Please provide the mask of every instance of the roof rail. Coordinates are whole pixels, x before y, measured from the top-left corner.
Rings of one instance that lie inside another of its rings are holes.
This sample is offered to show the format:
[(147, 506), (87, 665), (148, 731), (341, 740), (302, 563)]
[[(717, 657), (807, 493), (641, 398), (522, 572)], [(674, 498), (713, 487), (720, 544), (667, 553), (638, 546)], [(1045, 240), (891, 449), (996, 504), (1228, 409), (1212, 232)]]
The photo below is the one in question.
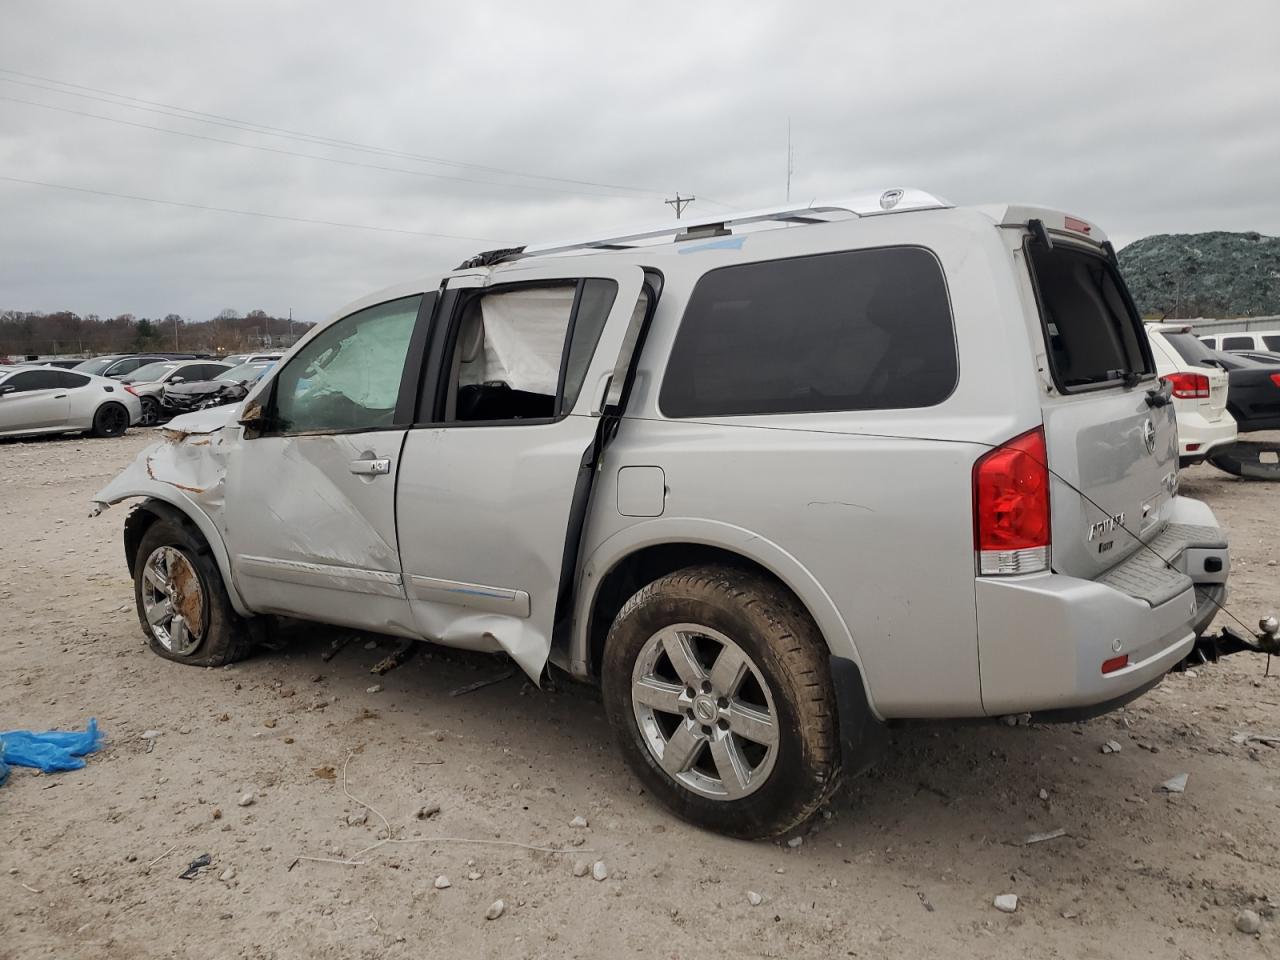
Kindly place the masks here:
[(640, 241), (675, 235), (687, 235), (676, 239), (700, 238), (710, 235), (707, 231), (726, 230), (730, 227), (766, 222), (807, 224), (823, 222), (822, 214), (844, 213), (862, 217), (912, 210), (948, 208), (953, 204), (921, 190), (912, 188), (894, 188), (881, 191), (863, 193), (831, 201), (814, 201), (809, 203), (711, 215), (699, 218), (685, 219), (627, 233), (579, 240), (534, 244), (525, 247), (522, 256), (546, 255), (584, 249), (624, 249)]

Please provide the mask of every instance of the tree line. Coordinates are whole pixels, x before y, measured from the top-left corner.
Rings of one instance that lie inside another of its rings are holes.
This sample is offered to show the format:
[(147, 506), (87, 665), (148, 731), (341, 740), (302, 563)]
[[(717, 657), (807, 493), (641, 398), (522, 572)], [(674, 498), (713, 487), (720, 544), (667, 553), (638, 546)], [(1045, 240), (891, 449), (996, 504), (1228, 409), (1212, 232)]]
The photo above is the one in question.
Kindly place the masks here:
[(262, 310), (252, 310), (245, 314), (226, 308), (213, 318), (196, 321), (171, 313), (158, 318), (139, 317), (128, 313), (106, 318), (93, 314), (82, 316), (69, 311), (48, 313), (13, 311), (0, 311), (0, 357), (92, 356), (104, 354), (157, 351), (223, 354), (288, 346), (309, 329), (311, 324), (273, 316)]

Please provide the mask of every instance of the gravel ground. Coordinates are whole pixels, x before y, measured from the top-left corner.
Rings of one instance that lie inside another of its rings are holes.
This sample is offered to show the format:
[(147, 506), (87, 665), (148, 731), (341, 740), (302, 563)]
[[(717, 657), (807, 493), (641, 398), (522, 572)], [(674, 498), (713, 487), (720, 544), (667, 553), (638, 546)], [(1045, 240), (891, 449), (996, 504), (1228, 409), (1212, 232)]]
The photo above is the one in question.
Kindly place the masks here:
[[(695, 957), (699, 956), (1023, 958), (1260, 957), (1280, 955), (1279, 747), (1231, 740), (1234, 733), (1280, 734), (1280, 665), (1264, 680), (1262, 658), (1245, 656), (1175, 676), (1125, 710), (1085, 724), (1008, 728), (992, 724), (901, 728), (887, 761), (851, 786), (795, 845), (730, 841), (667, 817), (625, 770), (591, 690), (564, 682), (540, 693), (516, 677), (455, 698), (455, 689), (506, 670), (503, 661), (432, 648), (381, 679), (368, 672), (394, 642), (362, 636), (325, 662), (337, 631), (302, 624), (287, 647), (224, 670), (191, 669), (152, 656), (142, 642), (119, 540), (125, 507), (87, 519), (89, 497), (149, 441), (142, 430), (120, 439), (0, 442), (0, 728), (74, 728), (97, 716), (108, 741), (83, 770), (47, 776), (17, 768), (0, 792), (0, 956), (7, 958)], [(1251, 622), (1280, 601), (1273, 546), (1276, 491), (1199, 466), (1184, 473), (1184, 493), (1209, 500), (1233, 538), (1232, 606)], [(297, 858), (349, 859), (385, 835), (384, 815), (396, 839), (346, 865)], [(1260, 934), (1237, 932), (1236, 915), (1246, 908), (1261, 916)], [(177, 878), (191, 860), (207, 852), (213, 863), (192, 881)], [(1155, 793), (1159, 783), (1189, 773), (1184, 795)], [(1016, 893), (1016, 913), (998, 912), (993, 898)], [(1057, 830), (1066, 835), (1026, 846), (1028, 834)], [(507, 843), (567, 850), (543, 853)]]

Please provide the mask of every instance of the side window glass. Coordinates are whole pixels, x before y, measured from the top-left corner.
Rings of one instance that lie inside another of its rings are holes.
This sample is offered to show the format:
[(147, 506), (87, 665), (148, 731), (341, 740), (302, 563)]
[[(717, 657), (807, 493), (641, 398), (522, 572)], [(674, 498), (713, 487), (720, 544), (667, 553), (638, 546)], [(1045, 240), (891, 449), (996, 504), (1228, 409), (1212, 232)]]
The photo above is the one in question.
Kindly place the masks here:
[(84, 386), (89, 383), (88, 378), (78, 374), (67, 372), (58, 372), (56, 376), (59, 385), (66, 388), (76, 388)]
[(274, 385), (272, 432), (285, 433), (386, 428), (392, 424), (398, 393), (421, 299), (420, 295), (380, 304), (343, 318), (315, 337), (279, 372)]
[(1223, 341), (1223, 348), (1227, 350), (1244, 350), (1253, 349), (1254, 346), (1252, 337), (1237, 336), (1235, 337), (1225, 337)]
[(1276, 351), (1280, 350), (1280, 335), (1264, 335), (1262, 339), (1265, 346), (1268, 351)]
[(33, 370), (17, 374), (10, 378), (7, 383), (16, 387), (16, 392), (21, 392), (51, 389), (61, 386), (57, 373), (52, 370)]
[(569, 411), (578, 396), (599, 337), (618, 290), (613, 280), (594, 279), (492, 291), (463, 304), (451, 356), (444, 369), (448, 372), (444, 418), (447, 422), (502, 422), (553, 418)]

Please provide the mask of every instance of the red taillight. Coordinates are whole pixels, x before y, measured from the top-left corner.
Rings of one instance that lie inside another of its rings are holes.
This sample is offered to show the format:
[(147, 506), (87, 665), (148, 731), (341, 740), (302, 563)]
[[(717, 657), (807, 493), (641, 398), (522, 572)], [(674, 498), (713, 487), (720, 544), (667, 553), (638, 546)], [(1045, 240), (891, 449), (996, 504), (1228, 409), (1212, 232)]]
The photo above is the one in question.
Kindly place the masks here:
[(1065, 229), (1082, 233), (1087, 235), (1091, 232), (1091, 227), (1087, 222), (1075, 217), (1065, 215), (1064, 222)]
[(1197, 373), (1177, 372), (1160, 378), (1170, 383), (1173, 397), (1183, 399), (1208, 399), (1210, 395), (1210, 384), (1207, 375)]
[(128, 384), (124, 384), (123, 387), (127, 392), (135, 396), (139, 396), (137, 392), (132, 386)]
[(1043, 428), (1039, 427), (1009, 441), (985, 454), (975, 463), (973, 477), (975, 541), (980, 574), (1007, 574), (1033, 572), (1048, 568), (1051, 519), (1046, 444)]
[(1128, 666), (1129, 662), (1129, 658), (1127, 654), (1105, 660), (1102, 664), (1101, 669), (1102, 674), (1107, 674), (1115, 672)]
[(1280, 387), (1280, 373), (1274, 373), (1270, 375), (1271, 381), (1278, 387)]

